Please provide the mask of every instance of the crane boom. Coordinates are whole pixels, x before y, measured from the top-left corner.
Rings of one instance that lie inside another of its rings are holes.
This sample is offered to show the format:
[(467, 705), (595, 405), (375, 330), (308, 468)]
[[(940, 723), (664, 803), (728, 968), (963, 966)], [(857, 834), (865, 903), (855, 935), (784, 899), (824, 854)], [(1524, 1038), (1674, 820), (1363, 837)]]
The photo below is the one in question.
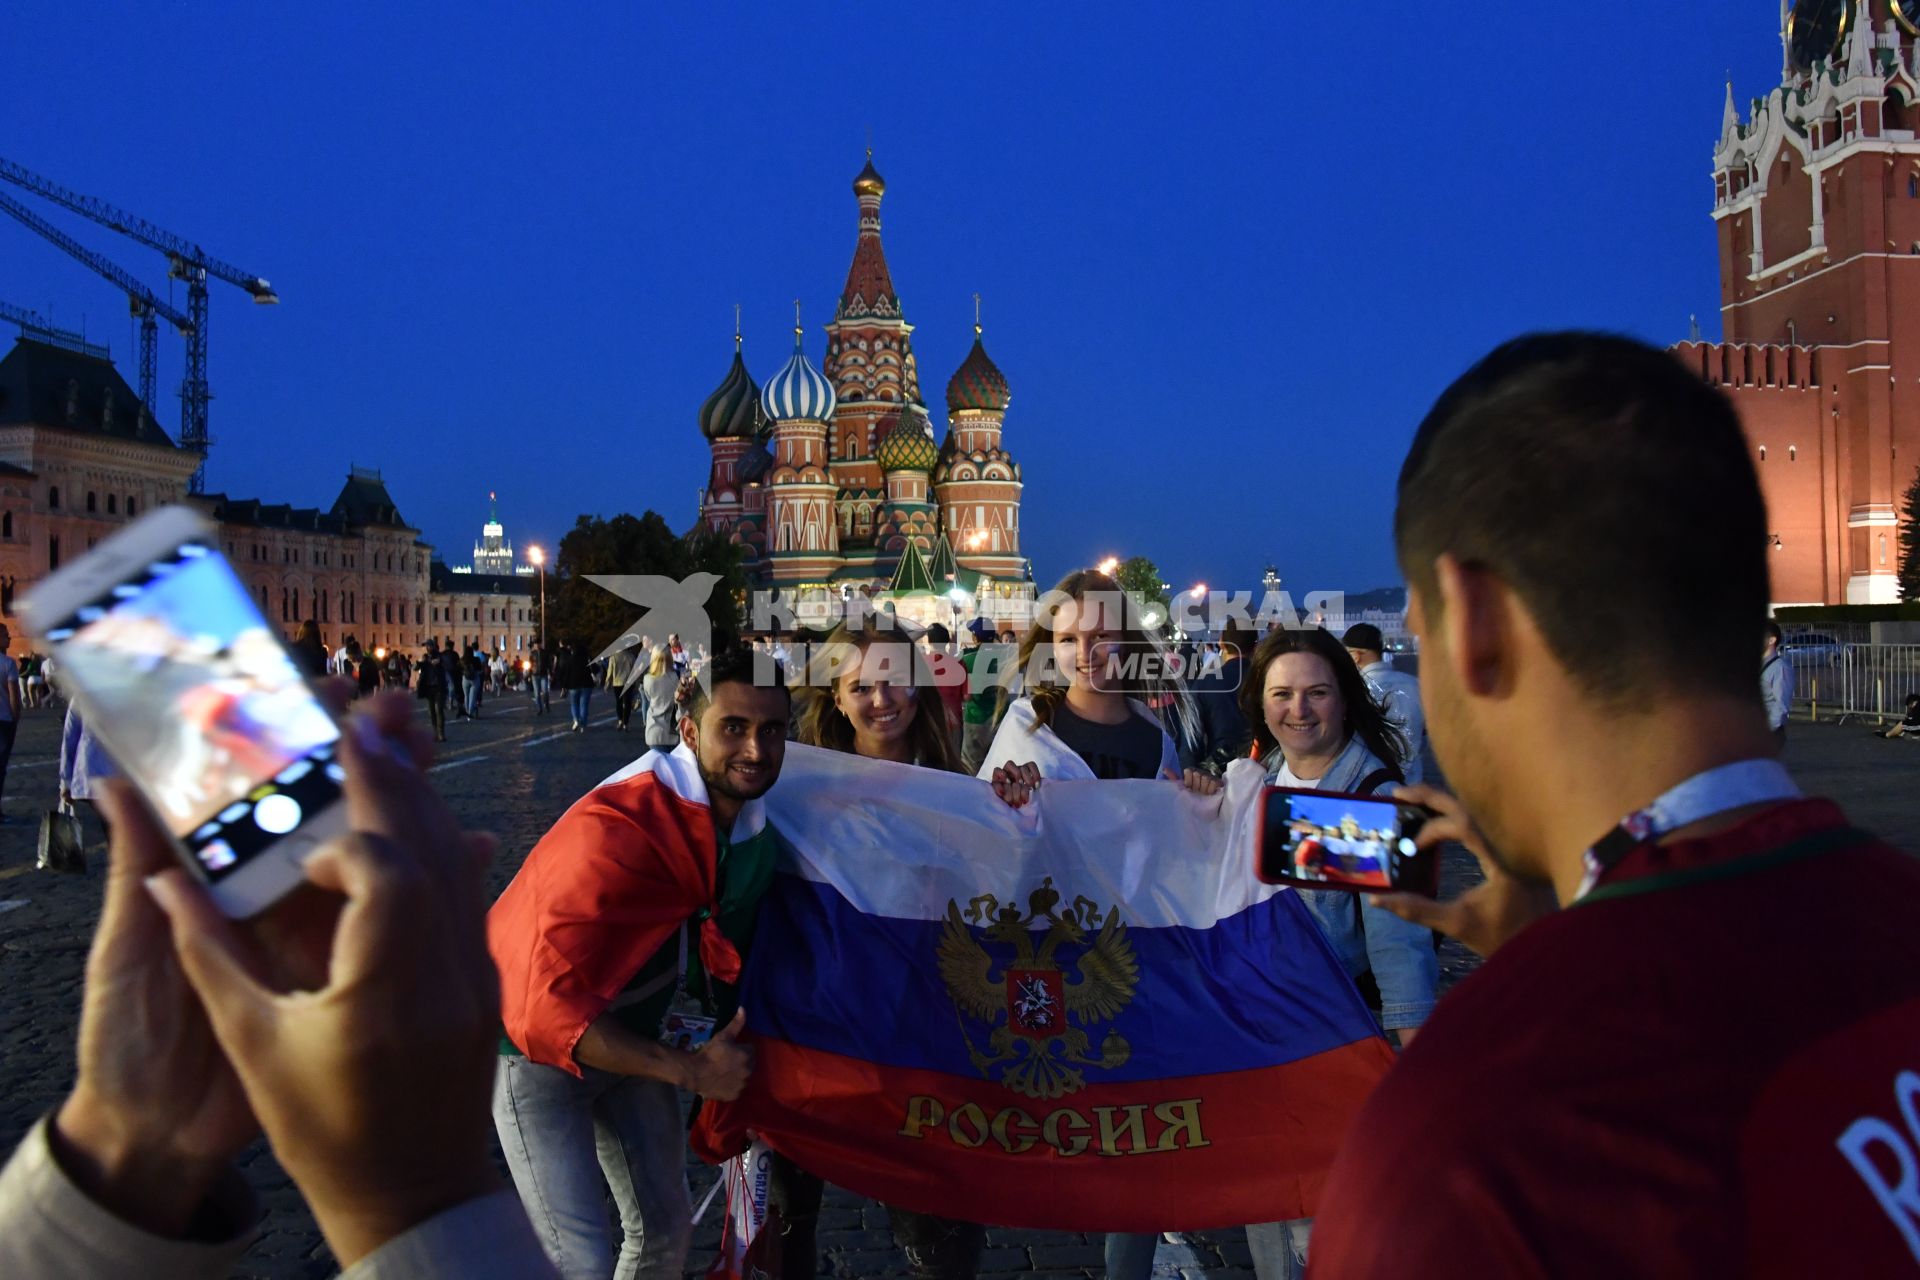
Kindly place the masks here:
[[(207, 281), (210, 276), (243, 288), (259, 304), (278, 304), (279, 297), (265, 279), (212, 257), (196, 244), (97, 198), (84, 196), (12, 162), (0, 158), (0, 178), (167, 254), (170, 276), (187, 282), (189, 318), (182, 330), (187, 342), (186, 365), (181, 387), (180, 445), (201, 455), (202, 462), (189, 481), (189, 493), (203, 493), (206, 455), (211, 442), (208, 430), (208, 405), (212, 395), (207, 378), (207, 351), (209, 308)], [(151, 317), (143, 327), (143, 378), (148, 380), (153, 363), (150, 351)]]
[[(194, 322), (155, 294), (137, 279), (113, 262), (83, 245), (10, 196), (0, 193), (0, 209), (64, 250), (126, 293), (132, 314), (141, 320), (140, 382), (139, 392), (145, 413), (151, 414), (156, 390), (157, 316), (164, 317), (189, 339), (190, 349), (195, 332)], [(183, 433), (182, 446), (191, 448)]]
[[(194, 243), (97, 198), (82, 195), (10, 161), (0, 158), (0, 178), (156, 249), (185, 264), (201, 268), (207, 274), (242, 288), (263, 304), (279, 301), (268, 280), (212, 257)], [(176, 264), (174, 275), (186, 278)]]

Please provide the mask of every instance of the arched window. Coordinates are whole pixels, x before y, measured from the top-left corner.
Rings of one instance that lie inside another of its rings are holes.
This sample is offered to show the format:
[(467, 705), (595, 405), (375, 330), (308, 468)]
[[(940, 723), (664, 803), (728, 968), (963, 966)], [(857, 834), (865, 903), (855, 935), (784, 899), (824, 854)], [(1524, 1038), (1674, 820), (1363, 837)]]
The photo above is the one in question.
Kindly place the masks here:
[(0, 514), (0, 537), (9, 538), (13, 537), (13, 520), (11, 512)]
[(1797, 460), (1797, 446), (1789, 445), (1789, 461), (1792, 462)]
[(282, 622), (290, 621), (291, 611), (290, 594), (288, 588), (282, 587), (280, 609), (282, 616)]
[(126, 513), (128, 517), (134, 517), (137, 513), (137, 504), (136, 500), (133, 496), (129, 495), (126, 501)]
[(48, 506), (50, 510), (58, 510), (60, 507), (60, 494), (58, 486), (50, 486), (48, 492)]
[(93, 514), (97, 512), (97, 499), (95, 491), (88, 491), (86, 495), (85, 504), (86, 513)]
[(117, 514), (117, 495), (109, 493), (106, 499), (107, 509), (107, 513), (111, 515)]
[(1759, 462), (1765, 462), (1767, 455), (1767, 447), (1763, 444), (1758, 447)]

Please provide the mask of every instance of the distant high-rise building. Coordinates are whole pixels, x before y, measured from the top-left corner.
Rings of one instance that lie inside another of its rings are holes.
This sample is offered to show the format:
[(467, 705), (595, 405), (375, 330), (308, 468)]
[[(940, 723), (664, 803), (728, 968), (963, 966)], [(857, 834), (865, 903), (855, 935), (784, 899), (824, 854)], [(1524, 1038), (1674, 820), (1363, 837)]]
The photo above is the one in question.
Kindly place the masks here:
[(514, 552), (497, 515), (497, 494), (489, 492), (489, 518), (483, 526), (482, 536), (474, 545), (472, 565), (452, 568), (453, 573), (470, 573), (478, 575), (532, 575), (535, 571), (532, 566), (516, 566)]

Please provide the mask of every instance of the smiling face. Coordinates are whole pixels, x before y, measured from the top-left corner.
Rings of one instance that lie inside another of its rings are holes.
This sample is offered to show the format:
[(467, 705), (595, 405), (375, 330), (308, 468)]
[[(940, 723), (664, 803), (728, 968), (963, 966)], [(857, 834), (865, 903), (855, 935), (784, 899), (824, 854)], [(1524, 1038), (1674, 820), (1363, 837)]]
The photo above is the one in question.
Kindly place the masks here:
[(910, 647), (903, 642), (879, 642), (863, 647), (860, 660), (836, 679), (832, 696), (836, 707), (853, 728), (855, 752), (863, 756), (888, 758), (897, 756), (906, 744), (917, 714)]
[(1109, 671), (1110, 660), (1118, 653), (1122, 638), (1121, 623), (1116, 610), (1107, 604), (1089, 599), (1070, 608), (1062, 608), (1052, 632), (1052, 653), (1055, 666), (1068, 685), (1105, 693), (1116, 681), (1115, 674)]
[(1262, 698), (1263, 715), (1266, 726), (1289, 761), (1331, 757), (1344, 746), (1346, 735), (1346, 708), (1332, 666), (1317, 653), (1289, 652), (1277, 655), (1265, 671)]
[(711, 795), (740, 803), (760, 797), (776, 782), (783, 762), (791, 704), (785, 687), (764, 687), (741, 681), (730, 681), (716, 685), (697, 721), (689, 717), (681, 721), (682, 742), (697, 756), (701, 776)]

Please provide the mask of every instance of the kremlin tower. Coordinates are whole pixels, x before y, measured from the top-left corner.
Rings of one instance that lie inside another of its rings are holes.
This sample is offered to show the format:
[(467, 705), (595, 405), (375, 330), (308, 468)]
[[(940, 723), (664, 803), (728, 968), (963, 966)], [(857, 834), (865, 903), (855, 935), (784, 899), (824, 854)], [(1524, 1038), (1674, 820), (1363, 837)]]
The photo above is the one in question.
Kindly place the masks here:
[(699, 412), (700, 427), (712, 449), (712, 469), (701, 507), (701, 523), (745, 547), (754, 586), (899, 598), (908, 593), (932, 602), (901, 611), (934, 620), (1020, 617), (1034, 594), (1027, 563), (1019, 549), (1020, 468), (1002, 447), (1002, 427), (1010, 396), (1007, 381), (983, 349), (977, 310), (973, 348), (948, 385), (949, 430), (940, 443), (921, 393), (909, 325), (880, 240), (880, 206), (887, 187), (870, 156), (852, 185), (858, 206), (858, 234), (852, 263), (827, 334), (823, 370), (807, 360), (797, 305), (794, 350), (787, 364), (762, 388), (757, 389), (742, 359), (737, 331), (733, 364)]
[(1751, 102), (1744, 120), (1729, 83), (1713, 162), (1714, 218), (1718, 226), (1723, 342), (1682, 342), (1675, 354), (1731, 397), (1743, 421), (1769, 510), (1773, 603), (1786, 604), (1884, 603), (1898, 599), (1898, 502), (1920, 462), (1920, 189), (1920, 7), (1911, 0), (1798, 0), (1789, 11), (1783, 0), (1780, 16), (1783, 63), (1779, 85)]

